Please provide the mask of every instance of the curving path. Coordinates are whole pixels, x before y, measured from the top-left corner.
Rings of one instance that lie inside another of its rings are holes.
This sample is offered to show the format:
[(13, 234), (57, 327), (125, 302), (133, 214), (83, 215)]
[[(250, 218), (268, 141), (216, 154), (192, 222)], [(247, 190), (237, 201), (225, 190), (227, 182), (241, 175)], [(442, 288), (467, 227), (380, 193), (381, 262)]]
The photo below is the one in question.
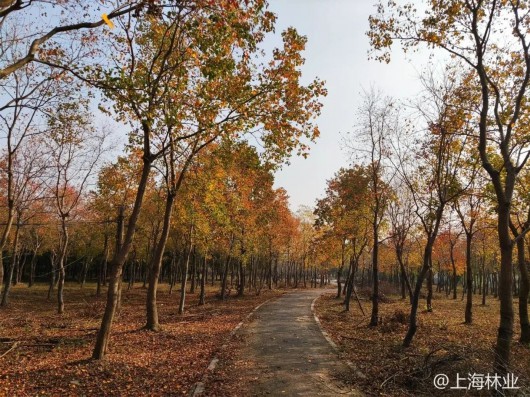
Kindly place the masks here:
[(238, 370), (240, 378), (249, 380), (245, 388), (254, 396), (336, 396), (340, 395), (355, 396), (361, 395), (341, 380), (351, 378), (351, 369), (338, 358), (337, 354), (324, 337), (311, 311), (311, 302), (322, 293), (318, 290), (304, 290), (287, 294), (264, 305), (255, 312), (254, 319), (239, 330), (238, 335), (242, 335), (243, 345), (239, 354), (247, 363)]

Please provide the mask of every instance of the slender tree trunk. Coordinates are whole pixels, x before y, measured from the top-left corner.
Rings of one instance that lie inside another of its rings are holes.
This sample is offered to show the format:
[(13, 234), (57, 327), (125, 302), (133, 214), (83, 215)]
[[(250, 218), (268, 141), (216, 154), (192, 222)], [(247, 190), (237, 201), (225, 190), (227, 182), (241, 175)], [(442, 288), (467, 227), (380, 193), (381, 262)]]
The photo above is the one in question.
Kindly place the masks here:
[(528, 309), (529, 287), (530, 289), (528, 271), (525, 256), (525, 240), (524, 237), (517, 240), (517, 244), (518, 264), (520, 273), (521, 283), (519, 291), (519, 300), (518, 304), (521, 332), (519, 341), (524, 344), (530, 343), (530, 325), (528, 315)]
[(188, 274), (189, 264), (191, 256), (193, 249), (192, 237), (193, 229), (193, 225), (190, 228), (190, 244), (187, 256), (182, 273), (180, 300), (178, 313), (180, 314), (184, 313), (186, 293), (186, 286)]
[(59, 255), (58, 262), (58, 272), (59, 278), (57, 292), (58, 314), (62, 314), (64, 311), (64, 296), (63, 296), (65, 277), (65, 263), (69, 237), (67, 224), (66, 223), (66, 217), (62, 215), (61, 234), (61, 242)]
[(7, 276), (0, 306), (4, 307), (8, 305), (9, 295), (11, 289), (13, 276), (16, 265), (17, 248), (18, 244), (20, 229), (19, 221), (18, 219), (15, 231), (15, 237), (13, 247), (13, 251)]
[(222, 279), (221, 292), (221, 300), (224, 300), (226, 296), (227, 284), (228, 275), (230, 262), (231, 262), (231, 255), (234, 241), (234, 237), (232, 234), (230, 241), (230, 248), (228, 254), (226, 258), (225, 263)]
[(30, 271), (28, 287), (32, 287), (34, 285), (35, 273), (36, 264), (37, 260), (37, 256), (38, 248), (35, 248), (32, 253), (32, 258), (30, 264)]
[(107, 265), (106, 264), (108, 260), (108, 242), (109, 238), (106, 232), (104, 235), (104, 240), (103, 257), (99, 267), (99, 272), (97, 281), (97, 285), (96, 296), (100, 297), (101, 291), (101, 286), (106, 284), (105, 283), (106, 273), (105, 275)]
[(53, 291), (55, 285), (56, 269), (56, 256), (54, 252), (50, 257), (51, 271), (50, 270), (49, 286), (48, 290), (47, 299), (49, 300), (51, 299), (51, 295)]
[(336, 298), (339, 299), (341, 298), (342, 292), (342, 287), (341, 278), (343, 270), (343, 268), (344, 267), (340, 266), (337, 272), (337, 293)]
[(402, 251), (400, 251), (397, 256), (398, 262), (400, 269), (402, 284), (402, 296), (404, 300), (405, 298), (405, 285), (408, 292), (410, 302), (412, 302), (412, 296), (413, 296), (411, 284), (407, 275), (406, 269), (405, 265), (403, 261), (403, 256)]
[(191, 262), (191, 267), (190, 278), (191, 282), (190, 291), (188, 291), (192, 294), (195, 293), (197, 279), (196, 281), (197, 271), (196, 261), (197, 259), (196, 250), (194, 246), (193, 254), (193, 258)]
[(84, 288), (86, 282), (86, 278), (88, 271), (89, 268), (92, 262), (92, 258), (87, 258), (86, 262), (85, 260), (84, 263), (83, 270), (81, 282), (81, 288)]
[(175, 284), (177, 280), (177, 274), (176, 274), (179, 260), (178, 262), (177, 259), (177, 251), (174, 251), (172, 255), (170, 267), (170, 284), (169, 295), (172, 295), (173, 289)]
[(245, 267), (242, 259), (239, 262), (239, 279), (238, 292), (237, 296), (242, 296), (244, 295), (245, 285)]
[[(117, 221), (117, 225), (115, 245), (115, 252), (119, 252), (123, 245), (123, 240), (124, 218), (124, 207), (120, 205)], [(122, 297), (123, 271), (123, 269), (121, 273), (118, 280), (118, 290), (117, 288), (118, 294), (117, 299), (116, 310), (118, 313), (121, 309)], [(126, 258), (122, 266), (124, 269), (126, 262)]]
[(350, 269), (348, 277), (345, 284), (345, 290), (346, 290), (344, 302), (345, 306), (345, 310), (348, 311), (350, 310), (350, 302), (352, 294), (354, 281), (353, 260), (351, 260), (350, 263)]
[(457, 276), (456, 265), (454, 259), (452, 259), (453, 280), (453, 299), (456, 300), (457, 298)]
[(472, 316), (473, 294), (473, 275), (471, 259), (471, 253), (472, 233), (466, 233), (466, 297), (465, 320), (466, 325), (472, 323)]
[(172, 191), (167, 194), (162, 231), (162, 232), (154, 253), (151, 257), (149, 282), (147, 294), (146, 307), (146, 323), (145, 328), (154, 331), (159, 331), (160, 327), (158, 317), (157, 304), (156, 300), (158, 284), (164, 251), (168, 239), (171, 222), (172, 212), (175, 195)]
[(409, 347), (416, 332), (417, 328), (417, 311), (419, 304), (420, 294), (423, 282), (430, 268), (431, 258), (432, 252), (433, 238), (429, 238), (424, 250), (423, 264), (421, 269), (417, 277), (412, 301), (411, 308), (409, 323), (409, 327), (406, 335), (403, 342), (403, 347)]
[(203, 259), (202, 270), (201, 274), (200, 291), (199, 305), (204, 305), (205, 303), (205, 290), (207, 274), (207, 253), (205, 253), (205, 255)]
[(12, 260), (12, 265), (14, 269), (14, 273), (12, 283), (13, 287), (17, 285), (20, 279), (20, 266), (21, 260), (19, 251), (18, 246), (18, 242), (17, 245), (13, 247)]
[[(7, 140), (7, 185), (6, 189), (7, 193), (7, 217), (5, 225), (0, 238), (0, 290), (3, 285), (4, 275), (3, 253), (9, 238), (11, 232), (11, 228), (15, 217), (15, 204), (13, 186), (13, 164), (14, 152), (11, 146), (12, 145), (11, 138), (11, 132), (9, 130)], [(7, 304), (7, 293), (2, 294), (2, 302), (4, 302), (4, 295), (6, 296), (6, 306)], [(4, 306), (4, 304), (0, 302), (0, 306)], [(8, 280), (5, 284), (7, 289)]]
[(426, 300), (427, 308), (427, 312), (432, 312), (433, 310), (432, 306), (433, 290), (433, 274), (432, 263), (430, 263), (429, 266), (427, 274), (427, 296)]
[(272, 254), (269, 253), (268, 270), (268, 289), (271, 290), (272, 290), (273, 268), (273, 259)]
[(486, 304), (486, 299), (487, 281), (487, 276), (486, 272), (485, 267), (486, 258), (484, 256), (482, 259), (482, 306), (485, 306)]
[(374, 243), (373, 241), (372, 264), (373, 290), (372, 291), (372, 308), (371, 317), (369, 325), (372, 326), (377, 326), (379, 318), (379, 283), (378, 260), (378, 251), (379, 247), (378, 234), (378, 221), (377, 219), (378, 209), (376, 209), (375, 220), (373, 226), (373, 235)]
[[(111, 263), (111, 278), (109, 285), (105, 310), (92, 356), (95, 359), (103, 359), (106, 353), (111, 329), (118, 301), (118, 295), (123, 266), (126, 260), (131, 247), (147, 184), (151, 166), (153, 160), (150, 155), (149, 144), (149, 138), (144, 138), (144, 162), (133, 209), (128, 223), (126, 236), (124, 243), (114, 257)], [(149, 137), (150, 133), (148, 126), (144, 125), (145, 136)]]

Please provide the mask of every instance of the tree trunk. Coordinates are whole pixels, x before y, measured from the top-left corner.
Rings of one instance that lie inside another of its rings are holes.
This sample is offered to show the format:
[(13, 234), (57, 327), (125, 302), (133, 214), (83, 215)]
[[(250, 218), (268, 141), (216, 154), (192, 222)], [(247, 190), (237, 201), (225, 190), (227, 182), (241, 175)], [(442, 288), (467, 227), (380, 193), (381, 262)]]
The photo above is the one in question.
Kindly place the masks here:
[[(379, 246), (378, 235), (378, 231), (377, 218), (373, 225), (373, 235), (374, 243), (373, 241), (372, 264), (372, 275), (373, 279), (372, 298), (372, 311), (369, 326), (377, 326), (379, 317), (378, 315), (379, 311), (379, 283), (378, 260), (378, 250)], [(375, 216), (377, 217), (377, 212)]]
[(529, 282), (529, 277), (525, 257), (525, 241), (524, 236), (517, 241), (517, 245), (518, 263), (520, 274), (521, 283), (519, 291), (519, 299), (518, 306), (520, 322), (521, 331), (520, 340), (519, 338), (520, 343), (526, 344), (530, 343), (530, 325), (528, 316), (528, 312)]
[(416, 283), (412, 299), (410, 316), (409, 323), (409, 327), (406, 335), (403, 342), (403, 347), (409, 347), (416, 332), (417, 328), (417, 311), (419, 304), (420, 294), (423, 282), (430, 268), (431, 259), (432, 251), (432, 247), (434, 242), (434, 238), (429, 238), (424, 250), (423, 264), (417, 277)]
[(433, 290), (433, 276), (432, 263), (430, 263), (429, 266), (427, 274), (427, 299), (426, 297), (427, 312), (432, 312), (433, 310), (432, 306)]
[(466, 297), (465, 320), (466, 325), (472, 323), (473, 282), (473, 276), (471, 260), (471, 253), (472, 233), (466, 233)]
[(64, 299), (63, 295), (65, 278), (65, 265), (68, 242), (69, 237), (68, 232), (68, 228), (66, 222), (66, 217), (62, 215), (61, 236), (61, 242), (59, 255), (58, 262), (58, 273), (59, 277), (58, 282), (57, 296), (58, 310), (58, 314), (62, 314), (64, 311)]
[(17, 224), (16, 226), (12, 257), (10, 263), (4, 289), (0, 306), (4, 307), (8, 305), (9, 294), (11, 289), (12, 281), (14, 272), (16, 265), (16, 255), (20, 230), (19, 220), (17, 220)]
[(453, 299), (456, 300), (457, 298), (457, 275), (456, 266), (454, 260), (452, 261), (453, 279)]
[(154, 253), (151, 258), (149, 283), (148, 287), (146, 303), (146, 323), (145, 328), (154, 331), (159, 331), (160, 327), (158, 319), (157, 303), (156, 302), (158, 282), (165, 248), (168, 239), (171, 222), (172, 212), (175, 195), (172, 191), (167, 193), (162, 232)]
[(243, 263), (243, 260), (240, 260), (239, 263), (239, 280), (238, 291), (237, 296), (242, 296), (244, 295), (245, 283), (245, 267)]
[(56, 256), (54, 252), (50, 257), (51, 271), (50, 270), (49, 286), (48, 290), (47, 299), (50, 300), (51, 298), (51, 294), (53, 290), (55, 285), (56, 269)]
[[(126, 260), (131, 247), (147, 184), (152, 162), (153, 161), (149, 154), (149, 141), (144, 138), (144, 155), (142, 172), (135, 200), (135, 203), (128, 223), (126, 236), (124, 243), (114, 257), (111, 263), (111, 278), (109, 285), (105, 310), (97, 337), (96, 344), (92, 356), (95, 359), (103, 359), (106, 353), (111, 329), (118, 301), (118, 295), (123, 266)], [(146, 131), (144, 135), (149, 136), (150, 132)], [(149, 130), (145, 125), (143, 130)]]
[(196, 263), (197, 257), (196, 252), (194, 247), (193, 254), (193, 258), (191, 262), (191, 267), (190, 278), (191, 282), (190, 291), (188, 291), (192, 294), (195, 293), (196, 285), (197, 265), (196, 267)]
[(482, 306), (485, 306), (486, 304), (486, 296), (487, 280), (487, 276), (485, 268), (485, 262), (486, 260), (484, 256), (482, 259)]
[(183, 315), (184, 311), (186, 294), (186, 287), (188, 274), (189, 264), (193, 248), (192, 238), (193, 229), (193, 225), (190, 228), (190, 244), (187, 256), (182, 273), (180, 300), (178, 313)]
[(403, 261), (403, 257), (402, 251), (400, 251), (397, 257), (400, 269), (401, 278), (402, 284), (402, 296), (404, 300), (405, 298), (405, 285), (408, 292), (410, 302), (412, 302), (412, 296), (413, 296), (411, 284), (407, 275), (406, 269)]
[(34, 249), (32, 253), (32, 258), (30, 264), (30, 271), (28, 287), (32, 287), (34, 285), (35, 271), (37, 259), (37, 249)]
[(494, 370), (496, 373), (504, 375), (508, 372), (508, 367), (510, 360), (511, 341), (513, 334), (513, 322), (514, 318), (513, 307), (512, 284), (512, 255), (513, 245), (510, 234), (509, 227), (510, 206), (504, 203), (499, 203), (498, 212), (498, 233), (501, 252), (501, 262), (499, 280), (500, 320), (495, 351)]
[(100, 297), (101, 290), (101, 286), (106, 284), (106, 272), (108, 259), (109, 247), (108, 242), (109, 238), (106, 232), (104, 235), (104, 240), (103, 259), (100, 264), (98, 277), (97, 284), (96, 296)]
[(199, 305), (204, 305), (205, 303), (205, 291), (207, 272), (207, 254), (206, 252), (203, 261), (202, 270), (201, 274), (200, 291)]
[(225, 263), (222, 279), (221, 292), (221, 300), (224, 300), (226, 296), (227, 284), (228, 277), (229, 267), (231, 260), (231, 254), (233, 246), (234, 240), (234, 238), (232, 234), (230, 241), (230, 248), (228, 254), (226, 258)]

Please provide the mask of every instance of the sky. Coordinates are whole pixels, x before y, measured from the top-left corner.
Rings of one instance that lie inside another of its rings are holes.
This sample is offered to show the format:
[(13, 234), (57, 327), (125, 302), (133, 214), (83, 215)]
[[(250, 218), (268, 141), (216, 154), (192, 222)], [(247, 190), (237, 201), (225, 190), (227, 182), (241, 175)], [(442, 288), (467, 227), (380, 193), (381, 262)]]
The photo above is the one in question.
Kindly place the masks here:
[(306, 62), (302, 71), (306, 84), (316, 76), (325, 81), (328, 94), (322, 101), (324, 105), (321, 116), (316, 120), (322, 136), (313, 144), (308, 158), (295, 157), (277, 173), (275, 186), (285, 188), (289, 194), (291, 210), (295, 211), (302, 205), (313, 207), (317, 199), (324, 196), (327, 181), (341, 168), (351, 164), (348, 153), (340, 147), (344, 132), (352, 131), (355, 124), (355, 113), (361, 101), (361, 93), (363, 89), (369, 89), (372, 85), (386, 94), (399, 99), (410, 97), (422, 90), (417, 76), (428, 60), (425, 54), (406, 56), (397, 48), (393, 51), (391, 64), (384, 64), (368, 59), (369, 42), (365, 33), (368, 29), (368, 16), (375, 12), (375, 0), (270, 0), (270, 10), (276, 13), (278, 17), (275, 36), (268, 38), (267, 46), (281, 46), (280, 32), (291, 25), (308, 38), (307, 46), (304, 55)]

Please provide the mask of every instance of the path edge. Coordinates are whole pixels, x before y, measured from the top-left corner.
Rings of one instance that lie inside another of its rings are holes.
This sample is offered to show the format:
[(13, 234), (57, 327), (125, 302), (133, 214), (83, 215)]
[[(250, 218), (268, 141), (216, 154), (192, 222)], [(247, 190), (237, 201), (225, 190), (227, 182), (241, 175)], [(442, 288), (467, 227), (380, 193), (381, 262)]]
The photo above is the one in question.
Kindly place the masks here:
[(192, 397), (196, 397), (202, 395), (205, 391), (205, 383), (207, 376), (215, 371), (216, 368), (219, 361), (219, 353), (227, 347), (228, 343), (237, 332), (250, 317), (255, 314), (256, 311), (264, 305), (278, 298), (278, 295), (265, 301), (253, 308), (251, 312), (246, 315), (230, 332), (226, 341), (217, 351), (214, 355), (209, 364), (204, 371), (200, 381), (195, 384), (191, 389), (188, 395)]
[(357, 376), (363, 379), (367, 378), (358, 368), (352, 361), (340, 357), (341, 355), (341, 351), (336, 343), (332, 340), (330, 335), (324, 328), (316, 312), (315, 308), (317, 300), (321, 298), (324, 295), (320, 294), (320, 295), (314, 298), (311, 304), (311, 311), (313, 315), (314, 319), (318, 326), (322, 334), (326, 340), (333, 349), (341, 359), (355, 374)]

